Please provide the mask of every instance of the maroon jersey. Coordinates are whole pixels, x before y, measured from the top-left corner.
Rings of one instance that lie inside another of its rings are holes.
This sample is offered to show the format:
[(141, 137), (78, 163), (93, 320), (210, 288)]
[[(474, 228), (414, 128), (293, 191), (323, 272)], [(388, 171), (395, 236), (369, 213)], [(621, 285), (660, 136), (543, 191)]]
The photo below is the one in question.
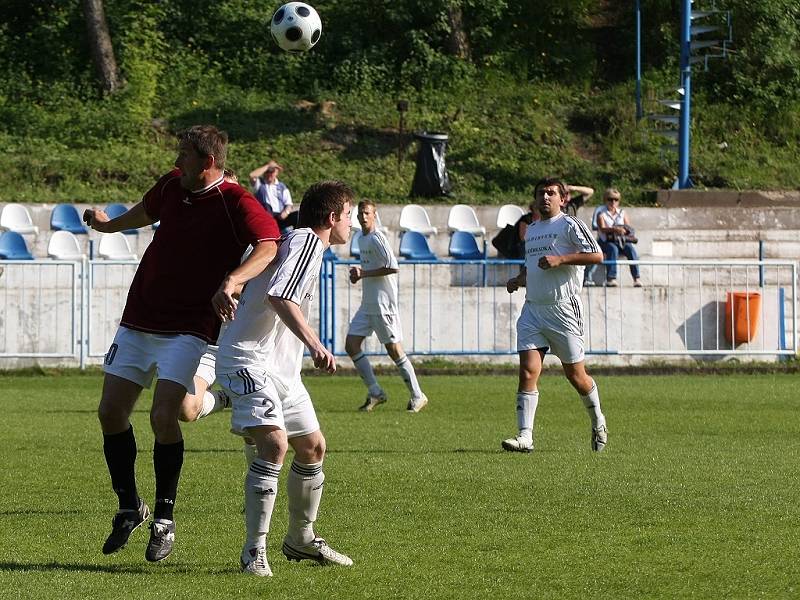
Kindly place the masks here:
[(191, 334), (213, 344), (219, 335), (220, 322), (213, 310), (211, 299), (226, 275), (237, 267), (247, 246), (263, 240), (279, 240), (280, 234), (274, 218), (241, 186), (219, 180), (204, 190), (191, 193), (180, 186), (180, 170), (175, 169), (161, 178), (144, 196), (143, 201), (147, 215), (161, 223), (146, 250), (132, 282), (120, 324), (131, 329), (158, 334)]

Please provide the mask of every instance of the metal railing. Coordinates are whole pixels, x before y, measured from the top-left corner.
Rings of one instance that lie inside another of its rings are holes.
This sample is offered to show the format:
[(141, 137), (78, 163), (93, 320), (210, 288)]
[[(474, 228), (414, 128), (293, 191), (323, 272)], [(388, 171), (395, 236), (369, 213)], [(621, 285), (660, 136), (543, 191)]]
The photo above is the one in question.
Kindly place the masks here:
[[(582, 290), (587, 355), (720, 355), (789, 356), (798, 352), (797, 263), (789, 261), (638, 261), (618, 261), (620, 287), (587, 287)], [(50, 359), (77, 363), (100, 362), (117, 329), (138, 261), (0, 261), (0, 367), (11, 359)], [(398, 277), (404, 350), (413, 355), (507, 355), (516, 353), (516, 321), (524, 301), (524, 290), (508, 295), (504, 283), (518, 272), (520, 261), (490, 259), (462, 261), (402, 261)], [(337, 354), (342, 356), (349, 322), (361, 302), (361, 284), (351, 285), (346, 271), (357, 261), (324, 261), (320, 277), (318, 311), (312, 312), (312, 326), (318, 327), (322, 341)], [(631, 287), (624, 267), (639, 264), (644, 288)], [(373, 335), (364, 349), (370, 353), (384, 353)]]

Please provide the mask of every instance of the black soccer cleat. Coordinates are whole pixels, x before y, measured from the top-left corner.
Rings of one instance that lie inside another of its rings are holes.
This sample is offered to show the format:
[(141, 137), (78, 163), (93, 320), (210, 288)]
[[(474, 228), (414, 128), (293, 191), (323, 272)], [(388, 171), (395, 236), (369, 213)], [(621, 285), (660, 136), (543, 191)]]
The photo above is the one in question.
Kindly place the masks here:
[(116, 513), (112, 520), (112, 530), (105, 542), (102, 549), (102, 553), (106, 555), (117, 552), (125, 547), (132, 532), (145, 522), (148, 518), (150, 514), (148, 506), (140, 498), (138, 510), (121, 510)]

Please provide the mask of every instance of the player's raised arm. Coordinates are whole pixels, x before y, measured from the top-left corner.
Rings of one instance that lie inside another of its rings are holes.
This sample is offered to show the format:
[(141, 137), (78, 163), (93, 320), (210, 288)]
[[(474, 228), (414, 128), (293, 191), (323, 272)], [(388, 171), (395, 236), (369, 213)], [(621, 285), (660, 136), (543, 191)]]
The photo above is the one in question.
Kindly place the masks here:
[(85, 209), (83, 216), (83, 220), (88, 226), (97, 231), (103, 233), (112, 233), (130, 229), (135, 229), (150, 225), (156, 221), (150, 217), (145, 210), (143, 202), (140, 202), (123, 214), (113, 219), (109, 219), (108, 215), (103, 210), (93, 209)]

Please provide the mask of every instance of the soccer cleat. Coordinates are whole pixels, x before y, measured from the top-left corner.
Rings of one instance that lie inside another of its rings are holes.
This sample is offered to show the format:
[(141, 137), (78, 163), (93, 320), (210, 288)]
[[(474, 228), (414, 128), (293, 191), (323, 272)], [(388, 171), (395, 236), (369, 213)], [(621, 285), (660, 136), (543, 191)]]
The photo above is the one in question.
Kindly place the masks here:
[(374, 396), (370, 394), (367, 395), (364, 404), (359, 407), (359, 411), (370, 412), (376, 407), (381, 404), (387, 402), (387, 397), (385, 392), (381, 391), (380, 394)]
[(417, 413), (421, 410), (428, 404), (428, 400), (427, 396), (423, 393), (419, 398), (411, 398), (408, 403), (407, 408), (407, 412)]
[(116, 513), (112, 520), (112, 530), (104, 544), (102, 549), (102, 553), (107, 555), (119, 551), (125, 547), (132, 532), (140, 526), (149, 517), (150, 512), (148, 507), (140, 498), (138, 510), (121, 510)]
[(290, 543), (287, 538), (283, 541), (282, 551), (288, 560), (292, 561), (311, 560), (323, 565), (328, 565), (353, 566), (353, 561), (348, 556), (336, 551), (329, 546), (324, 539), (317, 537), (307, 545), (296, 546)]
[(591, 442), (591, 447), (594, 452), (602, 452), (607, 444), (608, 438), (608, 430), (604, 424), (592, 429)]
[(175, 525), (174, 521), (169, 521), (164, 523), (154, 521), (150, 526), (151, 534), (145, 554), (146, 561), (157, 562), (167, 558), (172, 551), (175, 537)]
[(519, 435), (502, 441), (501, 445), (504, 450), (512, 452), (518, 452), (529, 453), (533, 451), (534, 447), (532, 439), (531, 439)]
[(272, 571), (267, 561), (266, 547), (254, 547), (244, 550), (240, 558), (240, 564), (242, 572), (248, 574), (265, 577), (269, 577), (273, 575)]

